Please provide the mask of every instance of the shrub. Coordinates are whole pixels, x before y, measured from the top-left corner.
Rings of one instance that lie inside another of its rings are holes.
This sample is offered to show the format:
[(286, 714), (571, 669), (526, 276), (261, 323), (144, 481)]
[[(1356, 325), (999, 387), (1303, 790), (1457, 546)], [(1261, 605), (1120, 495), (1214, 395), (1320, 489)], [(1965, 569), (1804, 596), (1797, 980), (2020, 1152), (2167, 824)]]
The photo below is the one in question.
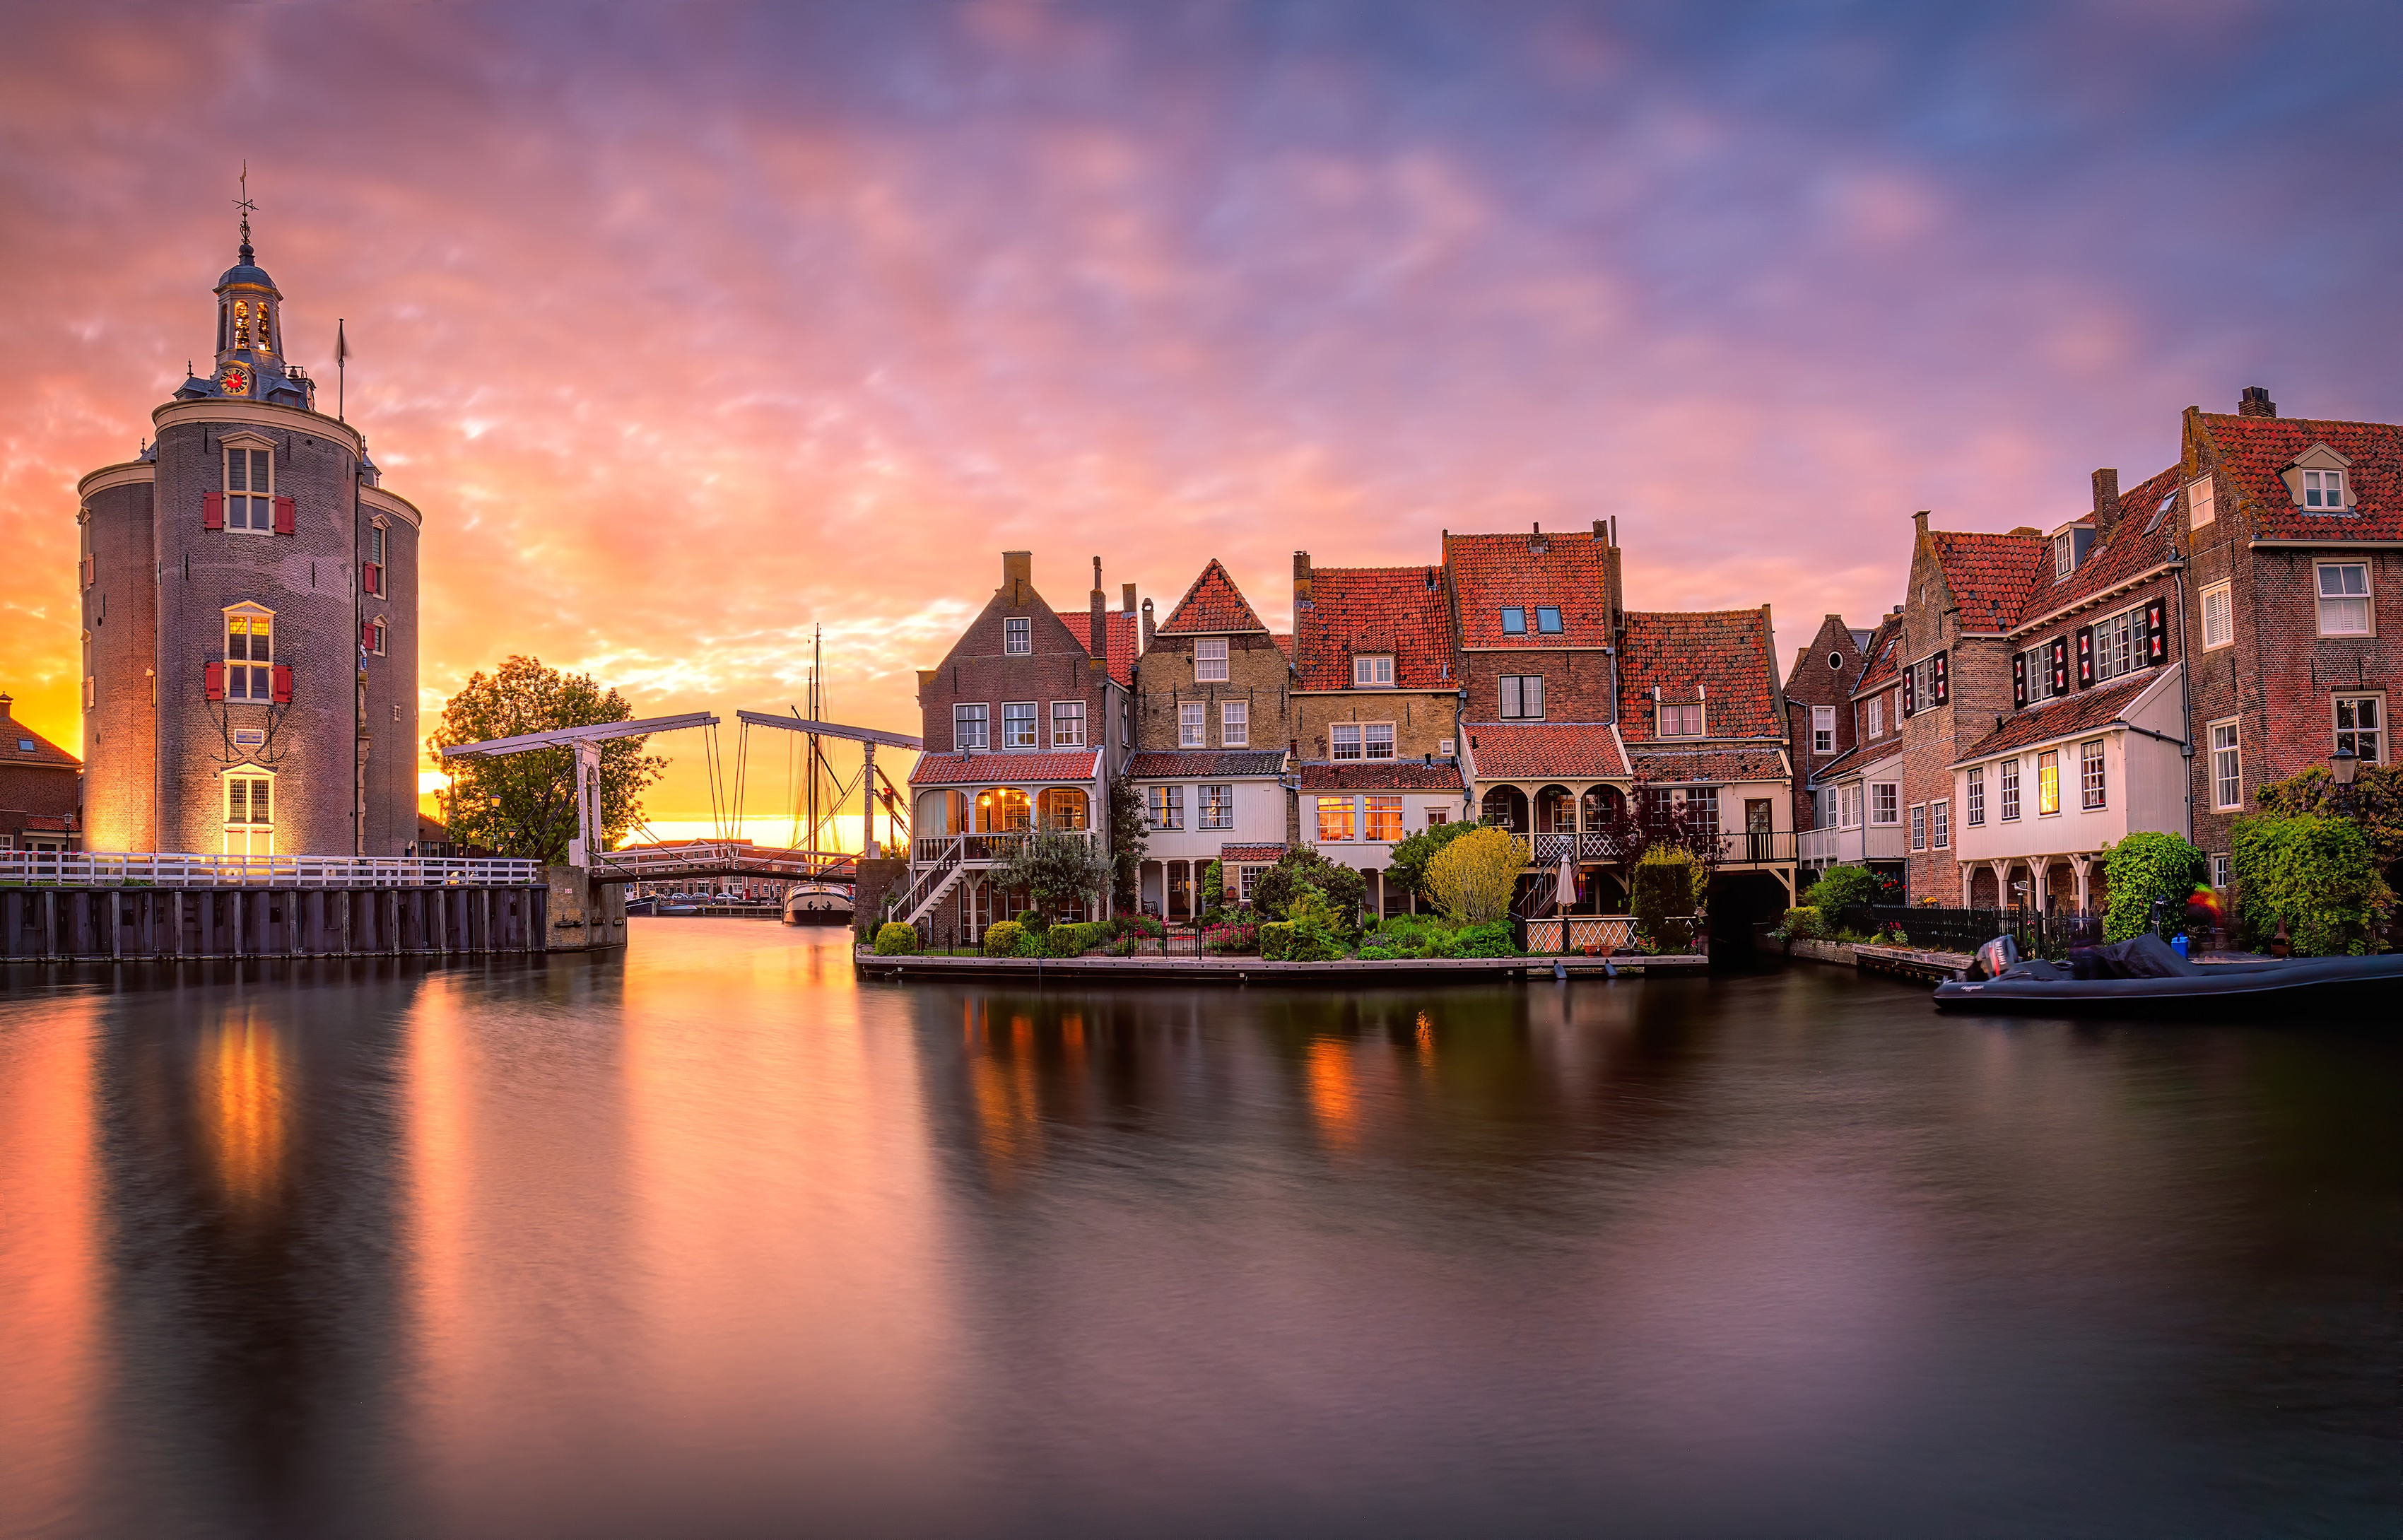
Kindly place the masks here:
[(1018, 943), (1026, 933), (1020, 923), (1013, 921), (1000, 921), (989, 927), (984, 934), (981, 950), (986, 957), (1007, 957), (1018, 954)]
[(2208, 869), (2204, 853), (2178, 834), (2161, 832), (2132, 832), (2106, 851), (2107, 901), (2104, 937), (2108, 941), (2125, 940), (2144, 932), (2155, 899), (2168, 900), (2168, 915), (2182, 919), (2186, 901), (2197, 887), (2207, 884)]
[(1304, 848), (1288, 851), (1276, 865), (1262, 871), (1256, 881), (1251, 902), (1257, 914), (1279, 917), (1287, 911), (1301, 887), (1313, 887), (1324, 894), (1340, 920), (1340, 928), (1348, 933), (1354, 927), (1365, 895), (1365, 879), (1359, 871), (1329, 861), (1313, 849)]
[(1050, 921), (1038, 909), (1030, 909), (1016, 915), (1016, 923), (1023, 929), (1040, 936), (1049, 928)]
[(2256, 945), (2269, 941), (2283, 922), (2294, 953), (2308, 956), (2368, 952), (2392, 907), (2395, 896), (2376, 868), (2373, 846), (2361, 829), (2347, 820), (2319, 816), (2262, 813), (2237, 819), (2233, 826), (2232, 861), (2239, 920), (2251, 931)]
[(876, 933), (873, 949), (876, 955), (910, 955), (919, 952), (919, 942), (916, 929), (909, 924), (894, 922), (884, 923)]
[(1131, 914), (1122, 918), (1120, 924), (1123, 931), (1131, 931), (1139, 936), (1157, 940), (1164, 936), (1166, 930), (1164, 922), (1149, 915)]
[(1479, 826), (1468, 834), (1455, 838), (1434, 855), (1427, 867), (1427, 880), (1440, 911), (1457, 923), (1474, 924), (1507, 917), (1520, 873), (1532, 857), (1528, 841), (1499, 828)]
[(1874, 905), (1882, 901), (1886, 889), (1884, 881), (1865, 867), (1856, 865), (1840, 865), (1827, 867), (1803, 895), (1805, 906), (1829, 915), (1846, 907)]
[(1314, 887), (1300, 887), (1287, 911), (1287, 922), (1293, 928), (1286, 953), (1291, 961), (1329, 961), (1347, 955), (1349, 949), (1341, 920), (1326, 895)]
[(1444, 955), (1463, 957), (1503, 957), (1520, 955), (1520, 949), (1513, 944), (1510, 921), (1499, 919), (1465, 927), (1448, 939), (1450, 944)]
[(1255, 923), (1237, 921), (1209, 926), (1202, 931), (1202, 948), (1207, 951), (1227, 954), (1247, 954), (1258, 951), (1261, 944), (1260, 926)]
[(1073, 924), (1062, 924), (1049, 927), (1042, 936), (1042, 949), (1045, 955), (1062, 958), (1077, 956), (1085, 948), (1085, 938), (1081, 933), (1085, 927)]
[(1364, 946), (1357, 954), (1359, 959), (1365, 961), (1386, 961), (1398, 960), (1400, 954), (1389, 948), (1378, 946)]
[(1204, 914), (1215, 914), (1224, 909), (1224, 875), (1222, 862), (1213, 860), (1206, 865), (1201, 882), (1200, 901)]
[(1789, 938), (1821, 939), (1825, 933), (1821, 910), (1814, 907), (1799, 907), (1785, 909), (1781, 927)]
[(1455, 840), (1477, 830), (1481, 825), (1464, 822), (1449, 822), (1428, 827), (1393, 845), (1389, 859), (1388, 882), (1396, 881), (1425, 901), (1433, 902), (1434, 895), (1427, 884), (1428, 867), (1435, 856)]
[(1264, 960), (1291, 960), (1295, 927), (1291, 922), (1270, 922), (1258, 925), (1260, 955)]
[(1635, 867), (1631, 905), (1639, 931), (1660, 950), (1681, 953), (1691, 947), (1693, 933), (1690, 922), (1704, 869), (1691, 853), (1680, 846), (1657, 844), (1647, 850)]

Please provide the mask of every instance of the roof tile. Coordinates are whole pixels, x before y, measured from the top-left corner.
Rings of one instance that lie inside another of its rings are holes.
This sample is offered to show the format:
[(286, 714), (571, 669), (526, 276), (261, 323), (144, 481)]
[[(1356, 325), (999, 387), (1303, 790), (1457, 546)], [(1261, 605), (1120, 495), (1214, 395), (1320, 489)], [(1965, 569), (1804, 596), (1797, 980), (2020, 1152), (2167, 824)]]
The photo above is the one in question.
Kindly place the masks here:
[[(1775, 749), (1729, 747), (1689, 750), (1630, 749), (1635, 780), (1646, 783), (1722, 783), (1743, 781), (1784, 781), (1788, 772)], [(1722, 810), (1723, 814), (1741, 810)]]
[[(1109, 673), (1113, 681), (1132, 688), (1133, 668), (1140, 646), (1137, 617), (1121, 610), (1105, 611), (1105, 629), (1109, 651)], [(1080, 645), (1091, 652), (1090, 612), (1059, 612), (1059, 617)]]
[[(2256, 538), (2325, 541), (2403, 539), (2403, 427), (2387, 423), (2200, 413), (2202, 427), (2220, 452), (2220, 466), (2236, 481), (2241, 497), (2257, 506)], [(2354, 507), (2335, 516), (2299, 508), (2279, 474), (2305, 451), (2323, 443), (2351, 461), (2346, 477)]]
[(1216, 776), (1275, 776), (1283, 773), (1285, 757), (1284, 751), (1218, 750), (1157, 750), (1138, 752), (1130, 758), (1126, 773), (1135, 779), (1169, 779)]
[[(1461, 645), (1477, 648), (1595, 646), (1610, 645), (1605, 541), (1587, 531), (1553, 534), (1448, 534), (1444, 541), (1444, 565), (1457, 595)], [(1538, 632), (1535, 608), (1554, 605), (1562, 610), (1563, 631), (1557, 633)], [(1501, 610), (1507, 605), (1523, 608), (1526, 632), (1519, 635), (1503, 631)]]
[(2142, 677), (2078, 693), (2012, 715), (1986, 737), (1960, 754), (1954, 764), (1965, 764), (2018, 748), (2108, 725), (2129, 704), (2161, 677), (2156, 673)]
[(1621, 733), (1630, 744), (1654, 736), (1650, 708), (1656, 686), (1666, 702), (1705, 701), (1705, 729), (1711, 738), (1782, 736), (1767, 614), (1757, 609), (1714, 612), (1627, 612), (1620, 653)]
[(911, 785), (981, 785), (1089, 782), (1098, 778), (1099, 749), (1035, 753), (1004, 752), (968, 755), (931, 754), (921, 756), (908, 777)]
[(1179, 604), (1157, 628), (1155, 634), (1219, 634), (1268, 631), (1218, 560), (1211, 558)]
[(1464, 784), (1459, 769), (1453, 761), (1391, 760), (1385, 761), (1309, 762), (1299, 767), (1301, 791), (1367, 791), (1388, 790), (1460, 791)]
[(1468, 734), (1477, 774), (1482, 779), (1518, 780), (1558, 777), (1625, 779), (1628, 766), (1609, 724), (1507, 723), (1463, 723), (1462, 730)]
[(1448, 689), (1453, 687), (1450, 625), (1440, 567), (1314, 569), (1311, 575), (1311, 600), (1297, 605), (1298, 688), (1341, 689), (1352, 686), (1351, 658), (1354, 653), (1393, 653), (1396, 687), (1407, 689)]

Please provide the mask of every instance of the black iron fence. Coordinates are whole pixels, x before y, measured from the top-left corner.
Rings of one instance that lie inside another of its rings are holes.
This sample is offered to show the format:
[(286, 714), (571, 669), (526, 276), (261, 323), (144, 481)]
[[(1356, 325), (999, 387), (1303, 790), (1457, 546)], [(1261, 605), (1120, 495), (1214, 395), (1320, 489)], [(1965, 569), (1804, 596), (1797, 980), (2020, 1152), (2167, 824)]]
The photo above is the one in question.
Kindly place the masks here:
[(2104, 940), (2102, 916), (2048, 913), (2030, 909), (1952, 909), (1925, 906), (1846, 906), (1836, 912), (1832, 931), (1847, 934), (1882, 936), (1898, 926), (1910, 947), (1969, 953), (1998, 936), (2010, 935), (2022, 955), (2058, 957), (2077, 947), (2098, 945)]

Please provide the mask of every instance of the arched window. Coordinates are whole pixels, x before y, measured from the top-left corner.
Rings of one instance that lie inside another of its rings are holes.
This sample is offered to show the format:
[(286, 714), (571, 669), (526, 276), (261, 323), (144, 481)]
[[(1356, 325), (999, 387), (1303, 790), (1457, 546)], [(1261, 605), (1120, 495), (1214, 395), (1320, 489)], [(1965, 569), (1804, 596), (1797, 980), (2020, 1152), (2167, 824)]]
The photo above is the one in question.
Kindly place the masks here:
[(1529, 833), (1528, 804), (1525, 795), (1516, 787), (1504, 785), (1491, 788), (1482, 798), (1482, 821), (1518, 834)]
[(222, 777), (224, 818), (223, 825), (224, 853), (235, 856), (262, 856), (274, 854), (275, 773), (257, 766), (245, 764), (225, 771)]
[(238, 299), (232, 302), (232, 332), (230, 347), (235, 350), (252, 348), (252, 326), (249, 304), (244, 300)]
[(1001, 833), (1023, 831), (1030, 826), (1033, 808), (1026, 794), (1016, 788), (989, 788), (979, 793), (977, 799), (977, 833)]
[(1071, 788), (1053, 787), (1043, 790), (1038, 797), (1039, 825), (1045, 829), (1082, 831), (1089, 826), (1089, 798), (1084, 792)]

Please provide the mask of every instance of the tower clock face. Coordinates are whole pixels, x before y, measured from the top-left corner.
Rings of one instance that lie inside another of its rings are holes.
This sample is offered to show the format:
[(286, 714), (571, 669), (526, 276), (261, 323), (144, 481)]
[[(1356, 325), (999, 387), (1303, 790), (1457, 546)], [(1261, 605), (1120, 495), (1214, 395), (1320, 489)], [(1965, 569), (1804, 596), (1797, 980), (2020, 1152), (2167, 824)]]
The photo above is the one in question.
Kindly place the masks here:
[(245, 395), (250, 393), (251, 382), (248, 371), (240, 365), (228, 365), (221, 372), (219, 382), (221, 393), (229, 395)]

